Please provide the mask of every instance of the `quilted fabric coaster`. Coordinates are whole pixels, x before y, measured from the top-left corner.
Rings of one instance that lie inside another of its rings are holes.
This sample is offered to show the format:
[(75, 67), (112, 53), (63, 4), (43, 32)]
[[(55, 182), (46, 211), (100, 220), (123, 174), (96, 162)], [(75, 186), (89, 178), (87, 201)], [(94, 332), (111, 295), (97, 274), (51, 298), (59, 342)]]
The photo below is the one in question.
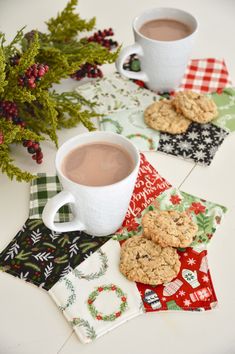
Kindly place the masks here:
[(88, 343), (101, 336), (131, 319), (143, 313), (143, 308), (140, 295), (135, 283), (129, 281), (120, 273), (119, 268), (120, 244), (116, 241), (110, 240), (95, 253), (88, 258), (81, 264), (65, 276), (50, 289), (49, 293), (59, 308), (73, 327), (81, 342)]
[[(103, 245), (109, 238), (89, 236), (83, 232), (56, 233), (46, 228), (41, 219), (41, 214), (49, 196), (54, 194), (61, 189), (56, 176), (40, 175), (32, 182), (30, 191), (31, 195), (29, 199), (34, 200), (34, 205), (40, 205), (36, 212), (40, 218), (36, 220), (31, 208), (30, 217), (22, 228), (10, 243), (0, 254), (0, 269), (12, 275), (32, 283), (37, 286), (41, 286), (47, 290), (56, 283), (58, 279), (82, 262), (86, 256), (91, 254)], [(166, 182), (148, 162), (142, 153), (139, 172), (132, 198), (124, 221), (123, 226), (128, 227), (139, 213), (146, 207), (163, 191), (170, 187), (170, 184)], [(58, 220), (65, 220), (69, 215), (66, 210), (64, 215), (64, 209), (60, 209), (58, 216)], [(39, 189), (42, 193), (36, 193)]]
[(204, 124), (192, 123), (189, 127), (186, 133), (181, 134), (173, 135), (166, 133), (160, 135), (159, 145), (158, 150), (162, 152), (176, 156), (196, 162), (203, 165), (210, 165), (219, 147), (223, 142), (225, 138), (229, 133), (223, 129), (212, 124)]
[(212, 309), (217, 303), (217, 299), (214, 290), (208, 266), (207, 257), (207, 246), (219, 225), (226, 210), (223, 206), (210, 202), (180, 191), (174, 188), (170, 188), (157, 197), (155, 201), (140, 214), (132, 224), (132, 230), (121, 230), (119, 239), (131, 237), (138, 234), (142, 234), (141, 220), (143, 215), (150, 210), (157, 208), (163, 210), (167, 210), (188, 211), (198, 226), (198, 232), (193, 242), (190, 247), (183, 249), (178, 249), (178, 253), (180, 257), (181, 267), (179, 274), (172, 282), (163, 285), (153, 286), (136, 283), (141, 294), (146, 311), (173, 310), (186, 310), (199, 311)]
[(133, 110), (126, 110), (124, 111), (119, 111), (115, 113), (110, 114), (100, 120), (100, 126), (101, 130), (111, 131), (123, 135), (132, 141), (140, 151), (156, 151), (158, 148), (160, 133), (148, 127), (144, 122), (144, 115), (143, 111)]
[(79, 86), (76, 90), (86, 99), (96, 103), (95, 109), (97, 113), (107, 115), (114, 112), (122, 110), (131, 109), (143, 109), (158, 99), (158, 96), (152, 92), (148, 90), (143, 90), (131, 81), (125, 78), (121, 77), (118, 73), (114, 73), (101, 79), (96, 80), (96, 81)]
[[(61, 186), (59, 180), (57, 176), (49, 176), (45, 173), (40, 173), (37, 178), (31, 181), (30, 190), (29, 219), (38, 219), (42, 217), (42, 213), (45, 205), (46, 205), (47, 200), (51, 198), (61, 191)], [(72, 216), (68, 206), (64, 205), (58, 212), (55, 217), (55, 222), (65, 222), (71, 220)]]
[(191, 60), (188, 66), (183, 80), (179, 89), (180, 91), (187, 90), (191, 90), (196, 92), (203, 93), (214, 92), (219, 91), (231, 85), (231, 82), (229, 78), (229, 74), (224, 60), (221, 60), (213, 58), (207, 58), (203, 59), (195, 59)]
[(10, 274), (48, 290), (63, 276), (83, 261), (89, 255), (102, 246), (108, 239), (107, 237), (97, 237), (91, 236), (79, 231), (63, 233), (63, 234), (52, 231), (45, 226), (41, 219), (28, 219), (21, 229), (10, 243), (0, 254), (0, 269)]
[(212, 123), (222, 128), (231, 132), (235, 132), (235, 89), (233, 88), (227, 88), (222, 91), (223, 92), (217, 93), (213, 93), (211, 96), (215, 102), (218, 108), (218, 112), (219, 114), (217, 118), (212, 121)]

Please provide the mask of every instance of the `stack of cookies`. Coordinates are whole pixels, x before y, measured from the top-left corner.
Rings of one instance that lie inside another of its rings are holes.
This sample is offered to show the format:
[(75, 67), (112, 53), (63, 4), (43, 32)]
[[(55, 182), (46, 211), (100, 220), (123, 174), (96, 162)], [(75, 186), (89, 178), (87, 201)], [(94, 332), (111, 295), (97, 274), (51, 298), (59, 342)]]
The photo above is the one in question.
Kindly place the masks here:
[(196, 122), (200, 124), (205, 124), (216, 118), (218, 114), (216, 105), (213, 100), (208, 97), (208, 96), (190, 91), (176, 93), (175, 97), (169, 100), (163, 99), (152, 104), (145, 110), (144, 115), (145, 123), (150, 127), (156, 130), (173, 134), (180, 134), (186, 132), (192, 122)]
[(197, 226), (186, 212), (180, 212), (172, 210), (162, 211), (157, 209), (148, 212), (143, 216), (142, 221), (143, 235), (139, 236), (135, 236), (127, 240), (122, 246), (120, 260), (120, 270), (123, 275), (130, 280), (156, 286), (157, 285), (169, 282), (176, 277), (180, 270), (181, 265), (177, 251), (177, 247), (184, 248), (190, 246), (198, 230)]

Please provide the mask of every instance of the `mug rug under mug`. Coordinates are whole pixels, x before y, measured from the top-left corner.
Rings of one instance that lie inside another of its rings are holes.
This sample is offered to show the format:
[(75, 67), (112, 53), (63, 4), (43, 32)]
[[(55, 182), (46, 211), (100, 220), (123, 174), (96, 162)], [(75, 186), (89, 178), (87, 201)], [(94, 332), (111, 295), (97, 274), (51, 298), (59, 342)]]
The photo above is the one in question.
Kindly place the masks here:
[[(49, 176), (45, 174), (39, 174), (38, 178), (32, 181), (30, 191), (30, 208), (29, 217), (21, 229), (9, 244), (0, 254), (0, 269), (10, 274), (48, 290), (63, 276), (83, 261), (86, 257), (90, 255), (102, 246), (111, 237), (97, 237), (94, 235), (88, 235), (82, 231), (77, 231), (62, 233), (55, 232), (47, 228), (42, 221), (41, 216), (43, 208), (49, 197), (58, 193), (61, 189), (57, 176)], [(146, 159), (142, 153), (139, 172), (135, 187), (125, 219), (122, 226), (128, 227), (136, 215), (148, 205), (161, 193), (168, 188), (170, 188), (170, 184), (163, 178), (158, 173)], [(68, 209), (60, 209), (57, 217), (58, 221), (63, 221), (69, 219), (71, 215)]]
[(168, 283), (163, 285), (153, 286), (140, 283), (136, 283), (142, 297), (143, 303), (146, 311), (186, 310), (191, 311), (198, 311), (209, 310), (217, 306), (217, 300), (210, 273), (207, 258), (207, 246), (219, 226), (226, 211), (226, 207), (205, 200), (181, 191), (175, 188), (170, 188), (157, 197), (155, 201), (142, 212), (132, 223), (132, 230), (121, 230), (119, 235), (116, 235), (119, 240), (142, 234), (141, 218), (147, 212), (155, 209), (166, 210), (187, 211), (198, 226), (198, 232), (190, 247), (177, 249), (181, 264), (181, 268), (179, 273), (175, 279)]

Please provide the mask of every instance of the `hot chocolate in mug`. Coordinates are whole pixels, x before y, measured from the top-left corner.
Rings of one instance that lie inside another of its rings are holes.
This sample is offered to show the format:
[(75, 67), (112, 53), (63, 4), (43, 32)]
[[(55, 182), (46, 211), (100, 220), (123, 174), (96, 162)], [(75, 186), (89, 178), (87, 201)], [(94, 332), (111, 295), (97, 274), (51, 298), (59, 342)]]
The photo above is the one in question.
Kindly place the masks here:
[[(155, 8), (146, 11), (134, 19), (132, 27), (134, 32), (135, 44), (125, 47), (121, 52), (116, 62), (116, 67), (119, 73), (128, 78), (144, 81), (147, 87), (152, 90), (158, 92), (168, 92), (176, 89), (180, 84), (184, 75), (190, 56), (198, 26), (197, 20), (189, 13), (179, 9), (169, 8)], [(153, 20), (172, 20), (186, 26), (190, 29), (189, 34), (182, 38), (174, 40), (160, 40), (149, 38), (140, 31), (142, 26)], [(136, 72), (128, 71), (123, 69), (123, 65), (127, 59), (132, 54), (137, 54), (140, 60), (141, 66), (141, 72)]]
[[(121, 226), (127, 211), (133, 191), (138, 173), (140, 161), (140, 156), (138, 150), (131, 141), (124, 137), (115, 133), (109, 132), (97, 132), (99, 131), (81, 134), (70, 139), (61, 146), (57, 152), (55, 161), (56, 169), (59, 179), (63, 188), (61, 192), (48, 201), (43, 211), (42, 217), (43, 221), (48, 228), (57, 232), (65, 232), (78, 230), (82, 230), (89, 234), (99, 236), (106, 236), (112, 234)], [(106, 185), (92, 186), (77, 183), (70, 179), (65, 173), (63, 169), (63, 164), (67, 156), (77, 148), (87, 146), (90, 144), (111, 144), (128, 153), (132, 163), (132, 167), (129, 174), (125, 176), (116, 183)], [(73, 218), (70, 222), (58, 223), (54, 223), (55, 215), (61, 207), (66, 204), (70, 204), (73, 216)]]

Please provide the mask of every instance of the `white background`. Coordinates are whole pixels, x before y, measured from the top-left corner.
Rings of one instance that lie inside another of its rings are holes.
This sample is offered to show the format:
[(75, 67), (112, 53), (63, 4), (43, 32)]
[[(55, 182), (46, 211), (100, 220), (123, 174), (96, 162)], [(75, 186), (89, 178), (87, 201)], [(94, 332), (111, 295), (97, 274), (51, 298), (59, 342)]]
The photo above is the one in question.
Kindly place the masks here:
[[(219, 309), (201, 313), (181, 312), (148, 314), (135, 319), (118, 328), (89, 345), (81, 345), (73, 332), (46, 292), (4, 273), (0, 273), (0, 354), (18, 353), (25, 354), (52, 354), (57, 353), (66, 354), (81, 353), (98, 354), (109, 353), (142, 354), (146, 353), (215, 354), (235, 354), (235, 295), (234, 275), (235, 265), (235, 228), (234, 223), (235, 201), (235, 133), (227, 137), (212, 163), (211, 167), (200, 167), (188, 162), (160, 153), (146, 153), (147, 158), (167, 180), (184, 191), (227, 206), (229, 210), (222, 225), (209, 245), (209, 261), (215, 288), (219, 301)], [(133, 18), (147, 8), (158, 6), (168, 6), (181, 8), (194, 14), (199, 21), (199, 33), (192, 57), (197, 58), (215, 57), (225, 59), (233, 81), (235, 82), (234, 60), (235, 26), (235, 0), (229, 0), (164, 0), (159, 1), (149, 0), (81, 0), (78, 9), (82, 17), (89, 18), (97, 15), (97, 28), (113, 27), (118, 41), (124, 45), (133, 44), (131, 24)], [(0, 0), (0, 30), (6, 33), (8, 39), (11, 39), (20, 27), (27, 25), (28, 30), (35, 28), (45, 30), (45, 21), (64, 8), (66, 0), (7, 0)], [(0, 249), (4, 248), (23, 224), (28, 215), (29, 185), (25, 183), (10, 182), (6, 176), (0, 174)], [(40, 167), (33, 163), (23, 148), (13, 151), (19, 165), (35, 172), (54, 172), (53, 161), (56, 151), (50, 142), (42, 143), (45, 156), (44, 162)], [(80, 128), (59, 132), (60, 143), (85, 129)], [(63, 84), (62, 88), (74, 88), (78, 83), (71, 80)], [(114, 65), (105, 66), (105, 73), (114, 72)]]

